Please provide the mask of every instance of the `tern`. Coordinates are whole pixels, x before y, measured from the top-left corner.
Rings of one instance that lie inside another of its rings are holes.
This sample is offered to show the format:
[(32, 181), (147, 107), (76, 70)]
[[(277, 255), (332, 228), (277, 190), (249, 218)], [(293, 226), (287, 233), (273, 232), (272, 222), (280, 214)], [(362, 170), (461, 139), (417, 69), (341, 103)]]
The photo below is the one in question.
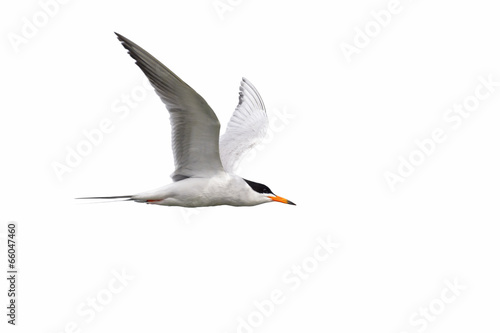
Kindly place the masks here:
[(220, 124), (216, 115), (204, 98), (164, 65), (141, 47), (119, 34), (115, 33), (122, 44), (148, 79), (170, 113), (172, 147), (174, 158), (175, 170), (170, 176), (174, 182), (160, 188), (132, 195), (103, 197), (87, 197), (78, 199), (112, 199), (127, 200), (143, 203), (170, 206), (199, 207), (223, 205), (240, 206), (252, 206), (270, 202), (278, 202), (294, 205), (294, 203), (273, 193), (269, 187), (263, 184), (248, 180), (234, 174), (234, 170), (245, 153), (260, 142), (265, 137), (268, 127), (268, 120), (265, 107), (261, 96), (249, 80), (243, 77), (239, 90), (239, 102), (228, 124), (225, 134), (219, 138)]

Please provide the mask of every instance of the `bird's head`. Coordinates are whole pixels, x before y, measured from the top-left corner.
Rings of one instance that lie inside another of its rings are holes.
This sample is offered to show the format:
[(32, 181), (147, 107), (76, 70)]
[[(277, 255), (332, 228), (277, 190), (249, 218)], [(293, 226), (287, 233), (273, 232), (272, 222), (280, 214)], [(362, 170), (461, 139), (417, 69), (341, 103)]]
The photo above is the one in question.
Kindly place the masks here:
[(250, 187), (260, 198), (262, 201), (262, 203), (266, 202), (270, 202), (274, 201), (283, 203), (287, 204), (296, 205), (296, 204), (282, 197), (275, 195), (268, 186), (255, 182), (244, 179), (244, 180)]

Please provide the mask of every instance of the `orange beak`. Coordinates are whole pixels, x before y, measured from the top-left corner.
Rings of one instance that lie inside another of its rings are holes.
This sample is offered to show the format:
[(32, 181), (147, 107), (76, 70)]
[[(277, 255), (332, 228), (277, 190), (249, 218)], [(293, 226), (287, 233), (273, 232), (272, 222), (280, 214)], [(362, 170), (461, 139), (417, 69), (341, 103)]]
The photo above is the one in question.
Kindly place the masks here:
[(296, 204), (282, 197), (276, 196), (268, 196), (271, 200), (287, 204), (296, 205)]

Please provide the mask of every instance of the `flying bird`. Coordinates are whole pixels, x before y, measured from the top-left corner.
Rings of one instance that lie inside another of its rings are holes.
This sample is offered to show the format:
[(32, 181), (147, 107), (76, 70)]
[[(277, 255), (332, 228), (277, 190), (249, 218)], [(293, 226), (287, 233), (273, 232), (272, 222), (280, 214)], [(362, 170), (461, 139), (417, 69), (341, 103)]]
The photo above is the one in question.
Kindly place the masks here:
[(278, 202), (295, 205), (293, 202), (274, 194), (268, 186), (242, 178), (233, 172), (244, 154), (263, 139), (268, 129), (268, 119), (263, 101), (259, 93), (249, 80), (243, 77), (239, 90), (239, 102), (228, 124), (225, 134), (219, 137), (220, 125), (218, 118), (205, 99), (163, 64), (146, 51), (128, 39), (116, 33), (119, 40), (149, 80), (170, 113), (171, 132), (175, 169), (171, 176), (173, 182), (160, 188), (132, 195), (104, 197), (87, 197), (78, 199), (115, 199), (167, 206), (200, 207), (221, 205), (242, 206), (252, 206), (270, 202)]

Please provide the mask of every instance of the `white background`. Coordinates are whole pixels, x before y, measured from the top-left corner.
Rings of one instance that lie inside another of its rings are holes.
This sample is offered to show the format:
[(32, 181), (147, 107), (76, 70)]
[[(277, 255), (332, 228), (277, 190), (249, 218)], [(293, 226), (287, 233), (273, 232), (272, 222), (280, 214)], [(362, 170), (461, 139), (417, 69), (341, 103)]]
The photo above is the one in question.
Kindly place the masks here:
[[(480, 76), (500, 82), (500, 56), (498, 8), (490, 1), (457, 1), (401, 0), (399, 11), (348, 61), (341, 50), (342, 43), (353, 44), (358, 30), (375, 22), (371, 12), (386, 9), (390, 1), (296, 1), (232, 0), (232, 10), (219, 14), (212, 0), (182, 1), (67, 1), (44, 22), (40, 2), (25, 0), (1, 4), (1, 139), (0, 206), (2, 271), (6, 270), (6, 221), (18, 221), (19, 267), (18, 326), (6, 325), (7, 284), (1, 278), (1, 332), (238, 332), (238, 318), (259, 317), (254, 302), (268, 300), (273, 289), (284, 292), (285, 300), (253, 327), (239, 328), (239, 332), (446, 332), (499, 331), (500, 289), (498, 226), (500, 86), (455, 130), (443, 117), (448, 109), (474, 95)], [(296, 207), (274, 203), (248, 208), (220, 207), (193, 210), (130, 203), (82, 204), (72, 198), (82, 196), (131, 194), (166, 184), (173, 169), (168, 112), (154, 93), (150, 92), (122, 119), (112, 108), (142, 83), (143, 75), (114, 36), (116, 30), (151, 52), (206, 98), (225, 126), (237, 102), (238, 85), (242, 75), (251, 80), (264, 98), (270, 116), (287, 113), (286, 121), (277, 119), (273, 137), (242, 167), (241, 176), (269, 185), (274, 192), (297, 203)], [(436, 128), (445, 129), (447, 138), (392, 192), (384, 174), (397, 172), (401, 157), (407, 159), (417, 148), (415, 141), (428, 139)], [(74, 168), (59, 180), (52, 165), (64, 162), (69, 150), (86, 139), (82, 132), (95, 129), (103, 119), (111, 119), (114, 129)], [(332, 254), (316, 265), (295, 291), (283, 278), (294, 265), (313, 264), (319, 236), (341, 244)], [(98, 295), (112, 297), (92, 319), (76, 311)], [(133, 278), (119, 294), (106, 291), (116, 272), (123, 271)], [(38, 31), (16, 47), (10, 40), (38, 16)], [(441, 294), (451, 297), (446, 280), (466, 287), (451, 302), (443, 303)], [(432, 320), (413, 322), (420, 310), (431, 307)]]

